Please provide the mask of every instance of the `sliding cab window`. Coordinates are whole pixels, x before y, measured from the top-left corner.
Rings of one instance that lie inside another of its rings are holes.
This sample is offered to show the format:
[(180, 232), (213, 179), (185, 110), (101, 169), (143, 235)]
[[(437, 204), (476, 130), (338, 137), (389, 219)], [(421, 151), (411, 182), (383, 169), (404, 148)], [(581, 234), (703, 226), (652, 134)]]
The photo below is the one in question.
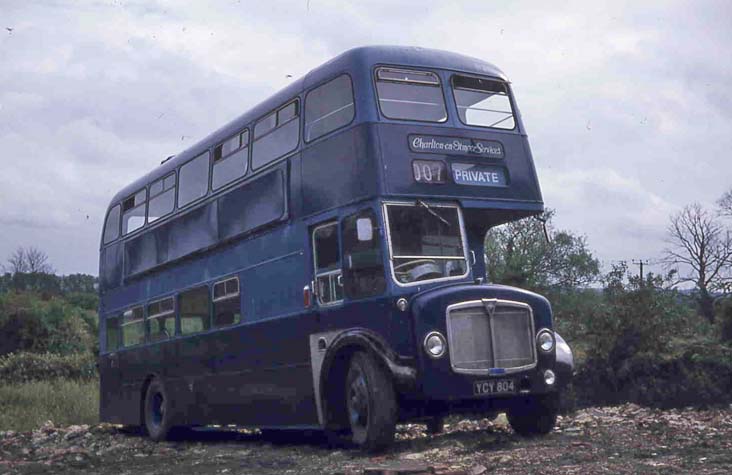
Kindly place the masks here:
[(122, 234), (125, 235), (134, 231), (142, 227), (145, 223), (147, 190), (144, 189), (122, 201)]
[(314, 254), (315, 279), (318, 302), (322, 305), (334, 304), (343, 300), (343, 284), (341, 266), (339, 255), (339, 240), (337, 223), (331, 223), (314, 228), (312, 237)]
[(147, 325), (151, 341), (159, 341), (168, 339), (175, 335), (175, 322), (174, 299), (170, 297), (149, 304), (147, 312)]
[(207, 194), (208, 190), (209, 176), (209, 152), (207, 151), (186, 163), (180, 167), (179, 174), (178, 208), (180, 208), (199, 199)]
[(393, 119), (411, 120), (431, 122), (444, 122), (447, 118), (446, 106), (439, 78), (435, 73), (424, 71), (393, 68), (378, 68), (376, 76), (376, 82), (379, 106), (383, 115), (388, 118)]
[(255, 170), (268, 164), (296, 149), (299, 142), (299, 101), (296, 100), (259, 120), (254, 127), (254, 140), (252, 146), (252, 168)]
[(220, 327), (238, 324), (241, 320), (241, 304), (239, 284), (238, 278), (234, 277), (214, 284), (213, 291), (213, 327)]
[(502, 129), (515, 129), (515, 121), (508, 90), (507, 84), (501, 81), (467, 76), (454, 75), (451, 80), (454, 97), (457, 105), (459, 118), (463, 124)]
[(105, 348), (107, 352), (113, 352), (119, 349), (121, 345), (120, 322), (120, 316), (115, 316), (106, 319), (106, 338), (105, 336), (106, 347)]
[(105, 224), (103, 239), (103, 243), (107, 244), (115, 240), (119, 237), (120, 231), (120, 205), (115, 205), (108, 212)]
[(353, 120), (355, 112), (353, 90), (351, 80), (348, 75), (344, 74), (308, 92), (305, 98), (305, 119), (304, 134), (306, 142), (314, 140), (328, 133), (347, 125)]
[(394, 277), (399, 284), (407, 285), (417, 282), (465, 276), (468, 271), (464, 240), (458, 208), (454, 206), (441, 206), (427, 204), (419, 200), (416, 204), (390, 204), (386, 206)]
[(122, 316), (121, 331), (122, 339), (121, 346), (126, 347), (134, 346), (144, 343), (145, 339), (145, 329), (143, 307), (139, 306), (125, 311)]
[(208, 286), (202, 286), (181, 293), (179, 297), (179, 307), (181, 331), (183, 335), (205, 331), (210, 328), (210, 313), (209, 290)]
[(212, 187), (215, 190), (245, 175), (248, 167), (248, 156), (249, 132), (247, 129), (231, 137), (214, 148), (213, 164)]
[(342, 221), (343, 251), (343, 278), (345, 294), (352, 299), (364, 298), (382, 294), (386, 287), (384, 266), (382, 256), (377, 218), (374, 210), (368, 209), (347, 217)]
[(149, 188), (148, 222), (151, 223), (173, 212), (175, 200), (176, 177), (174, 172), (165, 177), (152, 183)]

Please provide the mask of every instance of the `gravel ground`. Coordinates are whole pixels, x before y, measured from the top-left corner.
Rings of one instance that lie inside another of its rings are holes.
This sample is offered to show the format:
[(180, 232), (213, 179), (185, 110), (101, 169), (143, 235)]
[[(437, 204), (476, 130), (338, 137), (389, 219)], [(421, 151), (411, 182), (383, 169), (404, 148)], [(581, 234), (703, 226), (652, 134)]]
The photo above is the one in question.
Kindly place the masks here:
[(496, 420), (451, 420), (443, 434), (432, 436), (425, 434), (423, 425), (399, 425), (396, 443), (387, 453), (369, 457), (356, 451), (329, 448), (319, 435), (302, 436), (296, 441), (271, 443), (255, 431), (210, 431), (193, 433), (183, 440), (156, 444), (138, 435), (126, 433), (111, 425), (55, 427), (50, 422), (29, 433), (0, 432), (0, 474), (67, 473), (83, 474), (102, 473), (135, 474), (345, 474), (440, 474), (444, 475), (517, 474), (570, 474), (661, 473), (732, 474), (732, 409), (659, 411), (628, 404), (622, 406), (584, 409), (560, 418), (554, 432), (545, 437), (525, 439), (513, 434), (502, 415)]

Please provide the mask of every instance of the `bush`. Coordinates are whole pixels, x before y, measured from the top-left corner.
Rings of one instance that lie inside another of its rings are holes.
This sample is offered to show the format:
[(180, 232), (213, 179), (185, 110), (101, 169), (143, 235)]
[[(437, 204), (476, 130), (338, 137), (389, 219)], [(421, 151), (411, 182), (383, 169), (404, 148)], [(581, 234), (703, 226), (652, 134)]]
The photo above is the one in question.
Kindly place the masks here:
[(45, 299), (37, 294), (28, 292), (10, 292), (0, 296), (0, 355), (12, 352), (28, 351), (41, 353), (46, 352), (65, 354), (83, 351), (94, 351), (97, 345), (96, 325), (96, 312), (84, 309), (71, 304), (61, 297), (52, 297)]
[(702, 345), (691, 345), (679, 355), (663, 357), (657, 354), (644, 353), (625, 360), (619, 368), (613, 369), (596, 360), (588, 361), (580, 370), (573, 383), (572, 401), (566, 406), (584, 406), (614, 404), (629, 402), (660, 408), (719, 405), (732, 403), (732, 349), (723, 346), (707, 343)]
[(578, 292), (560, 299), (557, 312), (560, 332), (566, 329), (568, 338), (571, 342), (578, 341), (586, 350), (588, 360), (595, 360), (598, 364), (617, 370), (628, 360), (640, 354), (661, 354), (668, 351), (673, 341), (680, 336), (687, 334), (691, 322), (699, 320), (693, 313), (692, 309), (676, 291), (663, 288), (664, 281), (660, 276), (650, 275), (644, 280), (634, 277), (627, 277), (626, 265), (616, 265), (605, 278), (605, 287), (601, 292), (590, 290)]
[(29, 431), (37, 428), (46, 421), (50, 420), (60, 427), (75, 424), (94, 424), (98, 422), (99, 402), (99, 387), (97, 381), (72, 381), (59, 379), (53, 381), (35, 382), (16, 384), (0, 384), (0, 430)]
[(67, 355), (22, 353), (12, 353), (0, 357), (0, 380), (4, 384), (14, 384), (57, 379), (77, 380), (81, 381), (95, 379), (97, 375), (96, 360), (95, 356), (88, 352)]

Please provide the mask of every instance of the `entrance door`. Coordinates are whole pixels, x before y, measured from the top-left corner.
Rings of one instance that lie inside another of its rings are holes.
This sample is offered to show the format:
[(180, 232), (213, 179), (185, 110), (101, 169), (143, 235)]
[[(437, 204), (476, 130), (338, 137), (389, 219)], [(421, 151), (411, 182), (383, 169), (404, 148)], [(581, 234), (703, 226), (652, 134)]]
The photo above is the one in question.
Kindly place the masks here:
[(312, 244), (313, 248), (315, 292), (318, 306), (322, 312), (343, 302), (343, 280), (340, 256), (340, 250), (337, 221), (315, 227), (312, 232)]

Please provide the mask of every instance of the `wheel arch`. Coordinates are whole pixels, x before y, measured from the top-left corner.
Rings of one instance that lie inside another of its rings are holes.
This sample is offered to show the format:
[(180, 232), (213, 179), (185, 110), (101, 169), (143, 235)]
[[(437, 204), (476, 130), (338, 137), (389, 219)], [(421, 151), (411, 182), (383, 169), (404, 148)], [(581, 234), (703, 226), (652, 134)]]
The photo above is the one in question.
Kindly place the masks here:
[(361, 351), (370, 353), (390, 378), (397, 393), (412, 392), (416, 384), (416, 370), (400, 357), (381, 336), (370, 330), (362, 328), (354, 328), (338, 333), (327, 346), (317, 382), (319, 386), (319, 403), (322, 408), (321, 424), (325, 427), (332, 426), (338, 427), (348, 422), (341, 420), (344, 414), (345, 386), (345, 380), (351, 358), (354, 353)]

